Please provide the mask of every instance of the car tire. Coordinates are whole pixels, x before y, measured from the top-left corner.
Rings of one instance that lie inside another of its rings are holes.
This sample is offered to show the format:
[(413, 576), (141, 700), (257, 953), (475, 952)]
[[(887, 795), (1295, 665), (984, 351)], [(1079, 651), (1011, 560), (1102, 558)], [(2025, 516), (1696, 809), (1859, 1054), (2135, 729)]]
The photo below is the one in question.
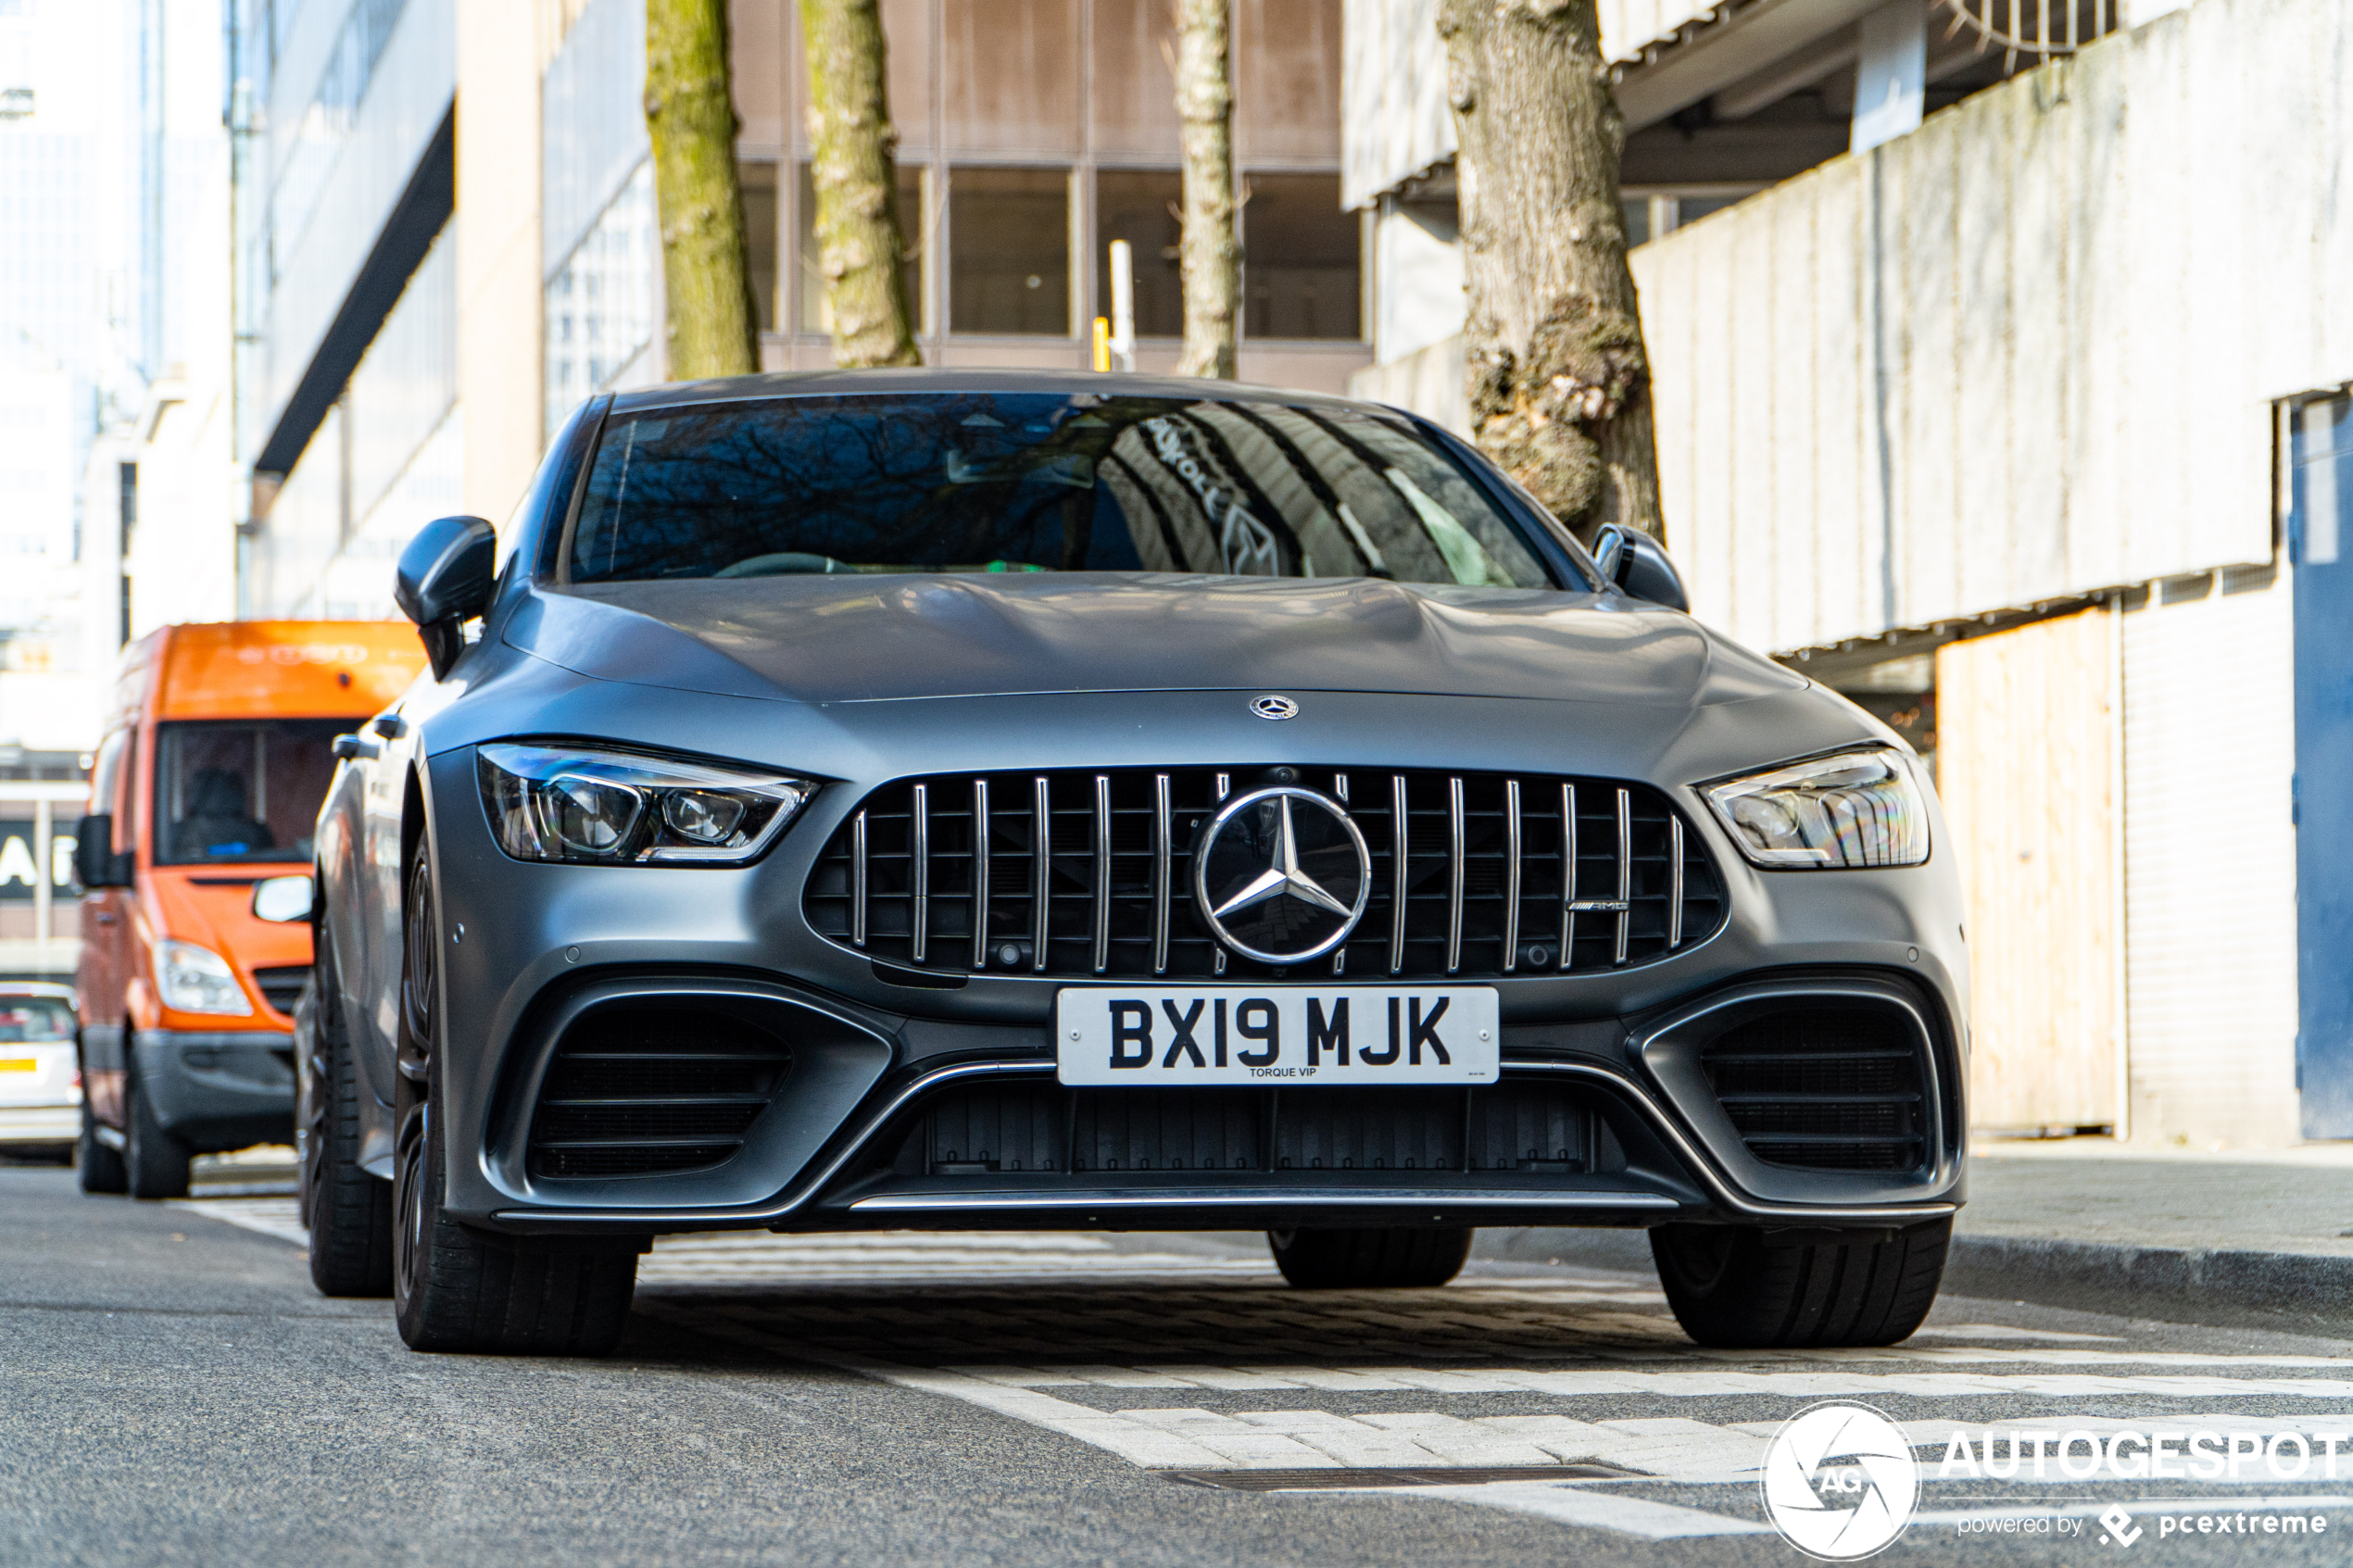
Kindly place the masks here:
[(190, 1191), (193, 1150), (161, 1125), (139, 1083), (139, 1075), (134, 1066), (124, 1077), (126, 1139), (124, 1160), (130, 1195), (142, 1199), (161, 1199), (186, 1197)]
[(86, 1098), (81, 1109), (81, 1128), (75, 1153), (79, 1190), (94, 1195), (122, 1195), (129, 1191), (128, 1175), (122, 1153), (97, 1139), (97, 1124)]
[(1950, 1217), (1897, 1231), (1891, 1240), (1773, 1245), (1756, 1228), (1677, 1224), (1655, 1227), (1649, 1233), (1660, 1282), (1678, 1322), (1698, 1345), (1728, 1348), (1876, 1347), (1896, 1344), (1917, 1330), (1935, 1299), (1950, 1239)]
[(298, 1108), (302, 1160), (301, 1211), (308, 1233), (308, 1266), (315, 1288), (327, 1297), (380, 1298), (392, 1294), (394, 1193), (391, 1185), (359, 1167), (361, 1085), (343, 1018), (340, 984), (323, 935), (316, 961)]
[(1443, 1286), (1454, 1277), (1466, 1261), (1474, 1235), (1472, 1228), (1354, 1227), (1267, 1232), (1276, 1264), (1290, 1286), (1304, 1289), (1424, 1288)]
[(447, 1214), (444, 1142), (434, 1113), (439, 1089), (436, 919), (429, 862), (420, 850), (404, 900), (404, 960), (400, 999), (393, 1286), (396, 1321), (404, 1343), (418, 1351), (556, 1356), (607, 1354), (618, 1345), (626, 1324), (638, 1258), (635, 1244), (582, 1238), (514, 1236), (472, 1228)]

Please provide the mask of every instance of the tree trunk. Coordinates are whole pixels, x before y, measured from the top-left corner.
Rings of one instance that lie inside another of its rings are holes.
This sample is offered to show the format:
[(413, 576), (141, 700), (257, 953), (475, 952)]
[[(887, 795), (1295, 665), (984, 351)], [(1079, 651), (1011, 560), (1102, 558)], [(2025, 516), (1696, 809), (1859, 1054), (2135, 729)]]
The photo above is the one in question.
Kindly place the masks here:
[(885, 41), (876, 0), (801, 0), (800, 8), (812, 89), (808, 115), (815, 202), (813, 230), (830, 316), (835, 363), (846, 367), (919, 365), (923, 361), (915, 340), (900, 261), (908, 254), (898, 207), (894, 152), (899, 135), (887, 113)]
[(734, 148), (738, 126), (730, 94), (726, 0), (647, 0), (647, 69), (644, 106), (653, 157), (665, 283), (670, 375), (677, 380), (752, 373), (758, 369), (755, 315), (749, 290), (744, 211)]
[(1580, 533), (1614, 521), (1662, 536), (1649, 374), (1626, 243), (1618, 182), (1625, 132), (1599, 46), (1595, 0), (1441, 0), (1438, 27), (1448, 51), (1450, 94), (1458, 123), (1458, 185), (1466, 268), (1467, 392), (1474, 434), (1481, 448)]
[(1227, 0), (1175, 0), (1176, 34), (1176, 104), (1181, 121), (1183, 209), (1179, 257), (1184, 309), (1184, 343), (1177, 375), (1230, 379), (1235, 375), (1240, 254), (1236, 239), (1232, 139), (1232, 101)]

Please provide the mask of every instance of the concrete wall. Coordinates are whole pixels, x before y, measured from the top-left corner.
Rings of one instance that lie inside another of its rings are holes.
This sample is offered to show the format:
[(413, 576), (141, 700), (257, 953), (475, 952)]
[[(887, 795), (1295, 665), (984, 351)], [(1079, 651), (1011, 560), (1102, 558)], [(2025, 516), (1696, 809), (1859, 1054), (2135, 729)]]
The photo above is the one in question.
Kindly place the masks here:
[(2258, 573), (2223, 574), (2198, 596), (2166, 605), (2163, 593), (2122, 618), (2127, 1044), (2133, 1141), (2196, 1148), (2282, 1146), (2296, 1142), (2297, 928), (2292, 785), (2295, 764), (2291, 594), (2287, 573), (2255, 592), (2229, 592)]
[(2353, 276), (2353, 203), (2342, 199), (2353, 125), (2341, 86), (2353, 71), (2353, 10), (2335, 0), (2198, 0), (2197, 4), (1966, 101), (1894, 144), (1827, 165), (1634, 253), (1655, 379), (1667, 534), (1702, 616), (1756, 646), (1786, 650), (2226, 564), (2271, 558), (2271, 400), (2353, 378), (2353, 292), (2331, 282)]
[[(1342, 202), (1351, 208), (1364, 207), (1383, 193), (1454, 155), (1454, 127), (1446, 93), (1446, 64), (1435, 26), (1437, 0), (1344, 0), (1342, 92), (1343, 145)], [(1612, 61), (1630, 60), (1648, 44), (1717, 10), (1718, 0), (1597, 0), (1603, 52)]]

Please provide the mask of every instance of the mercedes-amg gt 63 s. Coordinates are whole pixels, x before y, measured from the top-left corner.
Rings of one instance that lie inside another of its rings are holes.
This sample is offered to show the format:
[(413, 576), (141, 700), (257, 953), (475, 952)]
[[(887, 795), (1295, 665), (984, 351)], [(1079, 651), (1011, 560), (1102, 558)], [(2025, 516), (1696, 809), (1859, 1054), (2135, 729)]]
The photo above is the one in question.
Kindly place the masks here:
[(1298, 1287), (1442, 1285), (1481, 1225), (1643, 1227), (1679, 1321), (1709, 1346), (1878, 1345), (1908, 1336), (1931, 1304), (1963, 1185), (1966, 964), (1959, 898), (1931, 786), (1902, 741), (1850, 704), (1695, 623), (1672, 565), (1647, 537), (1604, 528), (1591, 552), (1498, 470), (1445, 432), (1390, 408), (1246, 386), (1102, 375), (888, 371), (741, 379), (598, 396), (570, 419), (509, 527), (454, 518), (428, 525), (400, 559), (396, 596), (420, 626), (432, 666), (397, 705), (347, 737), (317, 831), (316, 983), (300, 1022), (304, 1190), (315, 1282), (329, 1294), (391, 1293), (402, 1337), (418, 1349), (587, 1354), (615, 1345), (649, 1238), (684, 1231), (958, 1227), (1259, 1228)]

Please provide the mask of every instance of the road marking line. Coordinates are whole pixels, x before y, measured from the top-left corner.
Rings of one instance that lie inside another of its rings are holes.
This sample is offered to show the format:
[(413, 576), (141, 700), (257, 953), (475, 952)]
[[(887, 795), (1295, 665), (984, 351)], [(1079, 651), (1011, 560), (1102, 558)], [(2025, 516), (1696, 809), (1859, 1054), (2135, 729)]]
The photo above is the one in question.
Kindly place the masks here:
[[(1578, 1483), (1507, 1482), (1483, 1485), (1378, 1489), (1378, 1495), (1420, 1497), (1526, 1513), (1569, 1525), (1602, 1529), (1655, 1540), (1772, 1533), (1768, 1524), (1600, 1490)], [(1338, 1489), (1363, 1496), (1372, 1489)]]

